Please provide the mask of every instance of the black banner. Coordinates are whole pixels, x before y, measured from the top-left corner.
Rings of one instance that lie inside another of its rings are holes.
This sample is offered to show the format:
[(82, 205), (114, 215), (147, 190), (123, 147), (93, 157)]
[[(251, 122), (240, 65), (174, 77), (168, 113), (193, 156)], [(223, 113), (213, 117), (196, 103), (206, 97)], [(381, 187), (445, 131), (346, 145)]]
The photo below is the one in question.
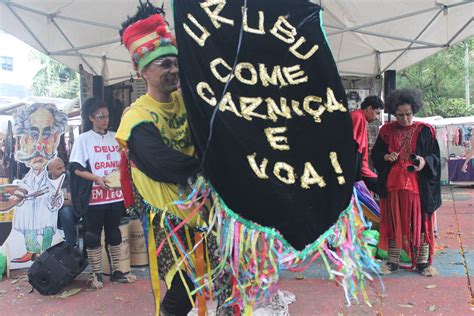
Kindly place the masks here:
[[(178, 44), (181, 87), (198, 155), (203, 162), (205, 174), (228, 206), (244, 218), (280, 231), (286, 240), (299, 250), (314, 241), (336, 221), (340, 212), (348, 206), (351, 197), (355, 170), (355, 150), (352, 133), (352, 126), (343, 88), (332, 56), (321, 27), (320, 7), (305, 0), (247, 0), (245, 9), (243, 0), (174, 0), (175, 30)], [(217, 110), (212, 126), (212, 135), (209, 145), (210, 121), (217, 106)], [(229, 78), (236, 59), (235, 76)]]

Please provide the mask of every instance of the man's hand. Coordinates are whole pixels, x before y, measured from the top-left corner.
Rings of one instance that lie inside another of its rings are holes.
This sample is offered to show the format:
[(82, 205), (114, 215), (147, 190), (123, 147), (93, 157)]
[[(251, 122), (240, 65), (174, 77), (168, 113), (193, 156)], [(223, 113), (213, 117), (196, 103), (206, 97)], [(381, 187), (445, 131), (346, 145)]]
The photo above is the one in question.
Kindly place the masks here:
[(463, 165), (461, 169), (462, 172), (465, 173), (467, 172), (468, 162), (470, 160), (466, 160), (466, 161)]
[(393, 152), (389, 154), (385, 154), (384, 157), (384, 159), (385, 161), (394, 162), (398, 159), (398, 153), (394, 152)]

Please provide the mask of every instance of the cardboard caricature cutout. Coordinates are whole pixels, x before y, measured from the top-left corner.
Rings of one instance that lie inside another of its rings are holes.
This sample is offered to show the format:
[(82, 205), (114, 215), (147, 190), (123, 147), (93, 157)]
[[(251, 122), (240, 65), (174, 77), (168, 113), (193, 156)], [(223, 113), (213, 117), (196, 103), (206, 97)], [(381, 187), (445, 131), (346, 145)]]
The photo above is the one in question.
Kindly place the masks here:
[(206, 176), (227, 206), (245, 219), (278, 230), (291, 245), (299, 250), (312, 243), (335, 223), (339, 215), (350, 203), (356, 165), (351, 123), (345, 93), (321, 25), (321, 7), (306, 0), (274, 0), (246, 1), (247, 7), (243, 7), (244, 1), (181, 1), (174, 2), (175, 28), (179, 53), (180, 82), (197, 153), (202, 161)]
[(59, 240), (59, 236), (56, 235), (58, 212), (65, 200), (61, 188), (64, 176), (54, 181), (49, 178), (47, 168), (49, 161), (56, 157), (59, 141), (67, 126), (67, 114), (60, 112), (54, 104), (35, 103), (27, 107), (20, 109), (14, 117), (14, 133), (16, 137), (16, 145), (15, 158), (17, 162), (25, 165), (30, 169), (21, 180), (15, 180), (13, 184), (0, 186), (1, 199), (0, 204), (0, 213), (14, 210), (12, 231), (7, 241), (9, 245), (9, 254), (12, 264), (11, 269), (26, 267), (30, 266), (34, 258)]

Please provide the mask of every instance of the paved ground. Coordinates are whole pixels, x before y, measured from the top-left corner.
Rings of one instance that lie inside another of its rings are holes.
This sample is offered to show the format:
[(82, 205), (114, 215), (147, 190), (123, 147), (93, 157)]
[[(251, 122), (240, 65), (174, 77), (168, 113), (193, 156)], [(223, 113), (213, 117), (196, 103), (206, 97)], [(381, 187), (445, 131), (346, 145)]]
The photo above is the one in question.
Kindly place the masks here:
[[(305, 280), (295, 280), (293, 273), (282, 274), (281, 287), (296, 294), (296, 302), (290, 305), (290, 314), (295, 315), (451, 315), (474, 315), (474, 297), (473, 293), (474, 277), (474, 188), (459, 188), (443, 187), (443, 206), (438, 212), (438, 226), (437, 253), (435, 259), (435, 265), (441, 273), (438, 277), (426, 278), (412, 272), (402, 271), (383, 278), (384, 292), (379, 281), (372, 282), (369, 291), (373, 308), (361, 303), (348, 307), (344, 305), (342, 289), (327, 280), (318, 262), (305, 272)], [(112, 284), (107, 281), (104, 289), (97, 291), (86, 290), (87, 274), (81, 274), (66, 290), (81, 289), (78, 294), (66, 298), (43, 296), (35, 291), (30, 293), (31, 288), (23, 276), (26, 271), (16, 271), (11, 279), (0, 282), (0, 315), (122, 315), (150, 315), (154, 313), (152, 293), (146, 269), (135, 269), (140, 278), (136, 283), (129, 285)]]

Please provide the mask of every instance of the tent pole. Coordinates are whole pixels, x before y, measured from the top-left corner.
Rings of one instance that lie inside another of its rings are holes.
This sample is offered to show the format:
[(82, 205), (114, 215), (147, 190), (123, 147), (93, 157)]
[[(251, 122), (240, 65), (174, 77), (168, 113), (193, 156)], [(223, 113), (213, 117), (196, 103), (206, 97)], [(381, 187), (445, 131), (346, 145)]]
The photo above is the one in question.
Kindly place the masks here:
[(22, 10), (40, 15), (46, 17), (59, 19), (85, 24), (108, 28), (119, 30), (120, 28), (116, 26), (101, 23), (97, 22), (84, 20), (76, 18), (69, 17), (53, 14), (48, 13), (30, 8), (19, 4), (18, 3), (14, 3), (9, 0), (0, 0), (2, 2), (7, 6), (10, 7), (14, 7)]
[(73, 48), (69, 49), (60, 50), (60, 51), (51, 52), (50, 55), (60, 55), (66, 53), (83, 50), (84, 49), (93, 48), (102, 46), (116, 43), (120, 43), (120, 39), (116, 39), (112, 40), (103, 42), (86, 45)]
[(468, 25), (472, 22), (473, 22), (474, 18), (472, 18), (466, 22), (449, 40), (446, 45), (447, 46), (449, 46), (452, 42), (463, 30), (467, 28)]
[[(50, 19), (52, 20), (50, 20), (61, 34), (69, 45), (71, 46), (71, 48), (75, 49), (74, 45), (72, 43), (66, 35), (53, 18)], [(76, 54), (89, 68), (94, 74), (94, 75), (98, 75), (97, 74), (93, 68), (85, 59), (79, 52), (80, 51), (75, 50)]]
[(386, 23), (409, 17), (426, 13), (436, 10), (439, 10), (438, 6), (426, 9), (408, 13), (401, 15), (388, 18), (368, 23), (363, 24), (356, 26), (345, 28), (341, 30), (332, 33), (328, 33), (327, 36), (329, 36), (347, 32), (352, 32), (359, 29)]
[(354, 31), (359, 29), (368, 27), (393, 21), (409, 17), (426, 13), (436, 10), (441, 10), (441, 11), (458, 6), (469, 4), (473, 1), (460, 1), (460, 2), (447, 5), (442, 5), (441, 9), (437, 6), (430, 8), (413, 12), (408, 13), (401, 15), (380, 20), (351, 27), (342, 29), (342, 30), (327, 34), (327, 36), (347, 32)]
[[(415, 38), (416, 41), (425, 31), (426, 31), (442, 12), (443, 12), (444, 8), (443, 9), (439, 9), (439, 10), (427, 24), (419, 33)], [(381, 71), (384, 72), (390, 68), (401, 56), (412, 47), (414, 43), (413, 42), (407, 46), (396, 58)]]
[(439, 44), (433, 43), (417, 40), (396, 36), (367, 31), (361, 30), (352, 31), (355, 33), (359, 33), (372, 36), (385, 38), (390, 39), (417, 44), (423, 45), (431, 47), (441, 47), (445, 46), (443, 44)]
[[(470, 82), (469, 63), (469, 44), (467, 40), (465, 43), (465, 55), (464, 59), (465, 77), (465, 95), (467, 108), (471, 107), (470, 106)], [(474, 150), (474, 148), (471, 149)]]
[(49, 55), (49, 51), (47, 49), (32, 31), (16, 12), (10, 7), (10, 3), (6, 2), (3, 3), (7, 6), (7, 7), (18, 20), (25, 28), (28, 32), (35, 40), (41, 47), (43, 51), (45, 54)]
[[(388, 50), (382, 51), (380, 52), (381, 54), (392, 53), (404, 51), (407, 48), (402, 48), (398, 49)], [(439, 48), (437, 47), (432, 47), (424, 46), (422, 47), (410, 47), (410, 50), (430, 49)], [(443, 47), (446, 47), (444, 44)]]
[[(126, 60), (115, 58), (111, 58), (107, 56), (106, 55), (106, 60), (124, 63), (130, 64), (130, 60)], [(103, 59), (103, 56), (99, 56), (90, 54), (85, 54), (81, 53), (82, 56), (89, 58), (99, 59)], [(56, 56), (68, 56), (73, 57), (78, 55), (74, 53), (65, 53), (63, 54), (53, 54)]]

